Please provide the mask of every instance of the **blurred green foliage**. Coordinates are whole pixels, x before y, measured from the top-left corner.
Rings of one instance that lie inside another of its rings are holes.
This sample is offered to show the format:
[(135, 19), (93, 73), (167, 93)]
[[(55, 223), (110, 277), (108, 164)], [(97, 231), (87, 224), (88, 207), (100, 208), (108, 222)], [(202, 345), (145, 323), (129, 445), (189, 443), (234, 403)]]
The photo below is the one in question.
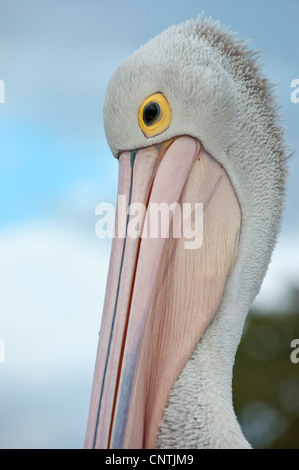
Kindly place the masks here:
[(234, 395), (234, 407), (245, 435), (254, 448), (273, 448), (299, 449), (299, 363), (292, 363), (290, 355), (295, 348), (291, 348), (291, 341), (299, 336), (299, 289), (292, 288), (289, 294), (284, 312), (263, 312), (255, 310), (250, 311), (245, 325), (241, 342), (238, 349), (234, 369), (233, 387)]

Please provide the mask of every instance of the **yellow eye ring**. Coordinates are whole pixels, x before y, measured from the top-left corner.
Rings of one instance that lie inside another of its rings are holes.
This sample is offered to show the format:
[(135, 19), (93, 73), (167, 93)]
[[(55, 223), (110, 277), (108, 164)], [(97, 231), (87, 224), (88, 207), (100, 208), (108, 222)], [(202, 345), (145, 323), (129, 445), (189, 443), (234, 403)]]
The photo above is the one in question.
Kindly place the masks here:
[(162, 133), (169, 127), (171, 120), (171, 110), (169, 105), (165, 97), (161, 92), (157, 92), (144, 100), (139, 109), (138, 117), (139, 125), (142, 131), (146, 137), (152, 137)]

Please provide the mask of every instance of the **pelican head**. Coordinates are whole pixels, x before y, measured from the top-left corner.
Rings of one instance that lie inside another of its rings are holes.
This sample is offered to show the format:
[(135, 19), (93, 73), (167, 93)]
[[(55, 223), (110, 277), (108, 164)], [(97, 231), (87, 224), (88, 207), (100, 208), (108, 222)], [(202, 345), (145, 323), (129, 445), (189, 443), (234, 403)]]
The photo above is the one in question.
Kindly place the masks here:
[[(86, 448), (244, 448), (251, 447), (243, 435), (232, 406), (232, 370), (246, 315), (261, 286), (279, 232), (284, 194), (286, 165), (284, 137), (278, 120), (270, 83), (261, 75), (253, 53), (247, 49), (247, 45), (222, 29), (218, 24), (200, 17), (196, 20), (170, 27), (127, 58), (114, 72), (108, 85), (104, 108), (104, 121), (106, 136), (113, 155), (119, 160), (119, 179), (118, 194), (126, 197), (125, 210), (137, 201), (147, 208), (139, 219), (140, 237), (129, 237), (129, 226), (134, 215), (127, 215), (123, 236), (116, 237), (113, 242), (94, 378), (86, 440)], [(184, 228), (187, 222), (203, 233), (201, 243), (189, 249), (187, 236), (176, 237), (174, 223), (169, 225), (169, 237), (144, 235), (153, 223), (151, 208), (163, 203), (175, 207), (171, 221)], [(184, 215), (178, 220), (176, 211), (187, 203), (192, 207), (188, 217)], [(201, 214), (202, 225), (195, 224)], [(116, 230), (121, 223), (116, 216)]]

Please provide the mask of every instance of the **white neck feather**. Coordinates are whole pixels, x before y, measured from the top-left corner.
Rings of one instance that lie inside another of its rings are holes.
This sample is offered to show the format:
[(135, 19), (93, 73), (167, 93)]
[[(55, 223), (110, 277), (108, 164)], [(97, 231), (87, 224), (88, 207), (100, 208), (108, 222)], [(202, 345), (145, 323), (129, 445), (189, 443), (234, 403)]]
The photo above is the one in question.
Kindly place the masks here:
[(169, 399), (162, 422), (157, 447), (169, 449), (174, 448), (178, 449), (187, 448), (225, 449), (252, 448), (244, 436), (233, 410), (231, 386), (232, 371), (231, 362), (226, 362), (227, 357), (219, 357), (218, 352), (209, 348), (209, 342), (202, 340), (197, 346), (176, 383)]
[(208, 448), (212, 449), (245, 448), (251, 447), (244, 436), (235, 414), (232, 402), (232, 371), (236, 352), (241, 336), (245, 318), (248, 310), (246, 303), (237, 308), (237, 301), (240, 284), (239, 270), (235, 269), (233, 275), (228, 279), (220, 306), (213, 320), (206, 330), (192, 354), (174, 386), (164, 413), (158, 440), (158, 448)]

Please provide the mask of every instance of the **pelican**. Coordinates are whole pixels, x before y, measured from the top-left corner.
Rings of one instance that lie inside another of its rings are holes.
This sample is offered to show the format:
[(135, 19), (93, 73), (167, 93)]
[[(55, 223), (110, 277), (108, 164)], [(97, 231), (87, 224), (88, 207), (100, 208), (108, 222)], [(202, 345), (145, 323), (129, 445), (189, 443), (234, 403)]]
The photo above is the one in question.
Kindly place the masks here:
[[(284, 136), (270, 82), (261, 74), (256, 55), (248, 49), (248, 44), (238, 39), (215, 22), (202, 16), (194, 20), (170, 27), (144, 45), (117, 67), (108, 84), (104, 106), (104, 125), (107, 140), (113, 155), (119, 162), (118, 195), (126, 196), (127, 217), (124, 236), (116, 236), (113, 240), (92, 390), (85, 448), (181, 449), (186, 448), (250, 448), (234, 412), (232, 397), (232, 370), (246, 315), (261, 286), (279, 233), (285, 191), (286, 149)], [(195, 222), (197, 202), (202, 206), (202, 244), (193, 250), (185, 246), (186, 236), (174, 237), (175, 210), (169, 218), (169, 237), (128, 236), (128, 228), (133, 216), (129, 212), (132, 202), (143, 203), (147, 209), (139, 220), (140, 228), (151, 224), (150, 206), (162, 203), (182, 207), (186, 202), (192, 205), (191, 221)], [(116, 230), (121, 222), (116, 214)]]

